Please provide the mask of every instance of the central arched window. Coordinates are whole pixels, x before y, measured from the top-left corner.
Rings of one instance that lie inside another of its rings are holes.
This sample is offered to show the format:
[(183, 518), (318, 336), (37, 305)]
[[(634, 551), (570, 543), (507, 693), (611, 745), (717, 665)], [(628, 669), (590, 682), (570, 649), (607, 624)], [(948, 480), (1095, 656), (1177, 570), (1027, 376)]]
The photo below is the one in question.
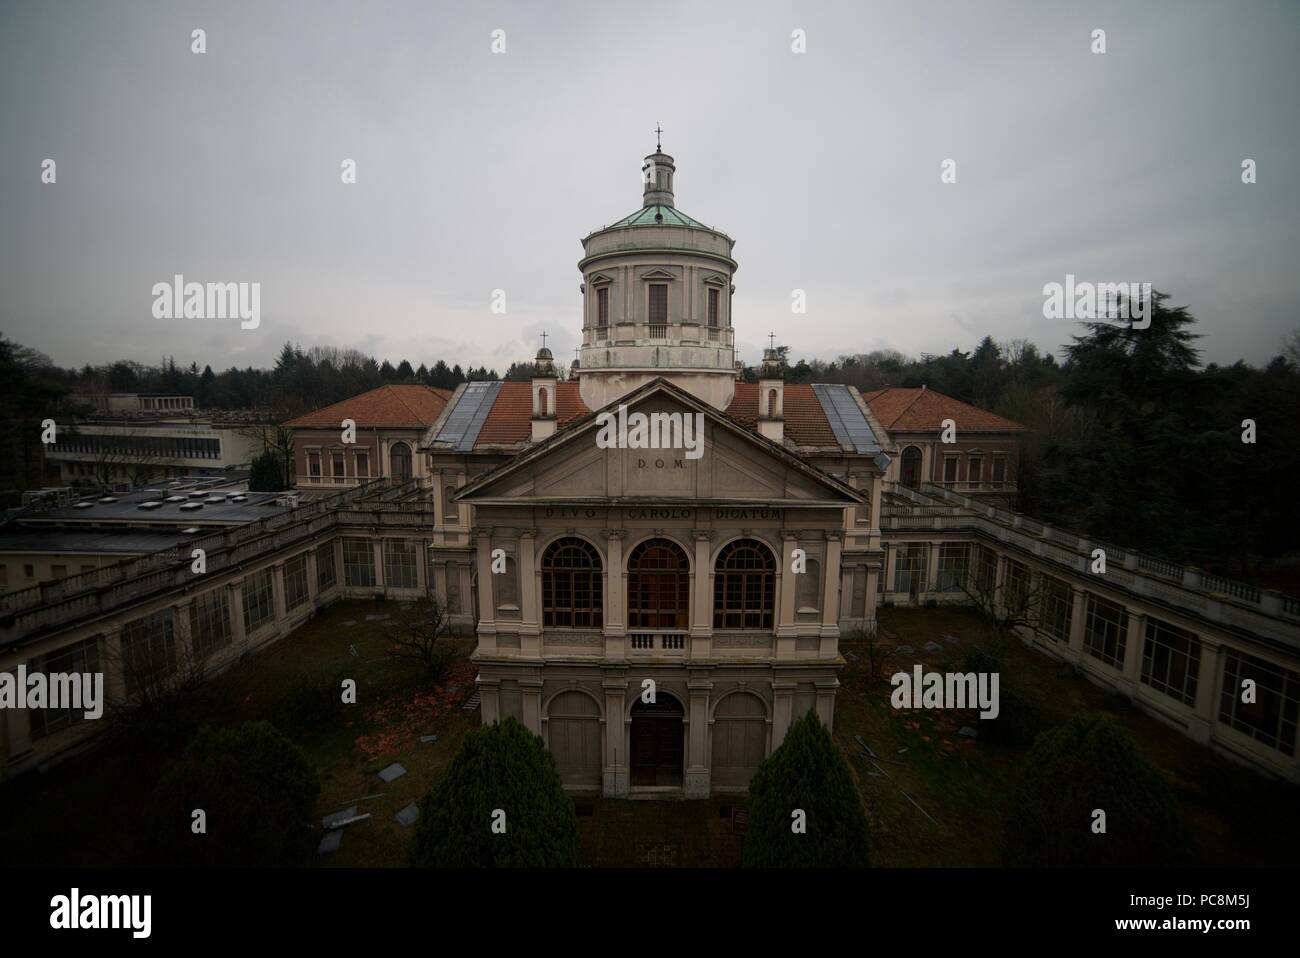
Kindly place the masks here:
[(714, 629), (769, 629), (773, 627), (775, 598), (775, 562), (772, 552), (761, 543), (750, 539), (742, 539), (731, 542), (723, 548), (718, 557), (715, 569)]
[(402, 481), (410, 479), (412, 474), (412, 462), (410, 446), (403, 442), (397, 442), (390, 448), (390, 462), (391, 466), (390, 473), (392, 478)]
[(903, 485), (913, 488), (919, 488), (921, 480), (922, 464), (922, 451), (915, 446), (908, 446), (903, 450), (900, 469), (900, 479)]
[(547, 627), (602, 627), (602, 601), (601, 560), (596, 548), (584, 540), (573, 537), (558, 539), (549, 545), (542, 557), (543, 625)]
[(628, 564), (628, 629), (664, 628), (685, 629), (688, 625), (690, 584), (690, 567), (686, 554), (677, 544), (667, 539), (658, 538), (644, 541), (631, 551)]

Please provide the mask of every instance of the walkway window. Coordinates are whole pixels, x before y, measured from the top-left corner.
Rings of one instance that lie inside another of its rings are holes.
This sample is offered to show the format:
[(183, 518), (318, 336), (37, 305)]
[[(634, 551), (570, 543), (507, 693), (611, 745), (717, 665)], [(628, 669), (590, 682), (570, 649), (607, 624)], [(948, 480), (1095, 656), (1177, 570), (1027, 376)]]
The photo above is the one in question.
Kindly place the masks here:
[(631, 552), (628, 565), (628, 628), (633, 629), (653, 629), (657, 628), (684, 629), (688, 627), (690, 581), (690, 566), (685, 552), (673, 541), (659, 538), (644, 541)]
[[(1298, 711), (1300, 707), (1300, 674), (1238, 651), (1225, 648), (1223, 683), (1221, 689), (1220, 721), (1268, 746), (1289, 755), (1294, 751)], [(1256, 684), (1256, 702), (1244, 704), (1241, 699), (1242, 681), (1251, 678)]]
[(967, 543), (942, 543), (940, 547), (937, 570), (938, 574), (937, 591), (944, 592), (960, 592), (964, 590), (969, 572), (969, 548)]
[(572, 536), (556, 540), (546, 550), (542, 558), (543, 625), (547, 627), (602, 627), (602, 604), (601, 559), (594, 546), (584, 540)]
[(1123, 670), (1126, 648), (1127, 614), (1124, 608), (1089, 594), (1086, 605), (1084, 632), (1084, 648), (1092, 656), (1117, 669)]
[(412, 474), (411, 449), (405, 442), (397, 442), (390, 448), (390, 471), (392, 478), (402, 481), (410, 479)]
[(1200, 642), (1194, 633), (1173, 626), (1154, 618), (1147, 618), (1146, 622), (1141, 681), (1148, 686), (1190, 706), (1195, 705), (1200, 664)]
[(909, 446), (902, 452), (900, 477), (903, 485), (913, 488), (918, 488), (921, 480), (922, 462), (922, 454), (920, 449), (915, 446)]
[(1072, 589), (1069, 584), (1053, 577), (1042, 575), (1042, 597), (1039, 621), (1041, 630), (1057, 641), (1068, 642), (1071, 627), (1073, 596)]
[(720, 553), (715, 568), (714, 613), (714, 629), (771, 629), (774, 621), (774, 600), (775, 562), (772, 552), (760, 542), (748, 539), (741, 539), (728, 544)]

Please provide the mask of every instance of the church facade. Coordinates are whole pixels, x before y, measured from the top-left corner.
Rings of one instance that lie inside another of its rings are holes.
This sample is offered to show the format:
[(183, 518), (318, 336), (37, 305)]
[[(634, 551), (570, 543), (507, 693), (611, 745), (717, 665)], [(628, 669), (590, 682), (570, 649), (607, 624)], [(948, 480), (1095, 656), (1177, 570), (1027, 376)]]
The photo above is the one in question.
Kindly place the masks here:
[(732, 239), (675, 208), (673, 158), (659, 151), (646, 158), (643, 208), (584, 239), (582, 348), (574, 377), (559, 381), (548, 349), (539, 352), (533, 382), (473, 383), (460, 387), (425, 438), (436, 511), (433, 569), (439, 594), (472, 595), (471, 604), (456, 603), (460, 621), (475, 629), (484, 722), (512, 715), (547, 741), (566, 784), (615, 796), (668, 790), (692, 797), (745, 787), (761, 761), (780, 745), (791, 722), (811, 709), (832, 725), (842, 633), (875, 628), (875, 602), (884, 556), (880, 541), (881, 479), (891, 460), (887, 438), (857, 390), (844, 386), (785, 385), (774, 350), (768, 350), (759, 383), (740, 383), (734, 356)]

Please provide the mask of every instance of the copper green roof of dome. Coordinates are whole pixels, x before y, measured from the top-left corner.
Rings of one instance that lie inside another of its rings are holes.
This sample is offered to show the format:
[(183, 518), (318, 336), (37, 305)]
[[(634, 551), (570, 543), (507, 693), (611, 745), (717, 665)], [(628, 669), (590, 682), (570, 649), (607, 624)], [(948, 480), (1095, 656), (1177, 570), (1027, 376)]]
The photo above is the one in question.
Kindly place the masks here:
[[(673, 207), (660, 205), (652, 205), (641, 208), (634, 213), (604, 228), (609, 229), (624, 227), (645, 226), (680, 226), (717, 232), (710, 227), (686, 215)], [(662, 216), (662, 222), (656, 219), (657, 214)]]

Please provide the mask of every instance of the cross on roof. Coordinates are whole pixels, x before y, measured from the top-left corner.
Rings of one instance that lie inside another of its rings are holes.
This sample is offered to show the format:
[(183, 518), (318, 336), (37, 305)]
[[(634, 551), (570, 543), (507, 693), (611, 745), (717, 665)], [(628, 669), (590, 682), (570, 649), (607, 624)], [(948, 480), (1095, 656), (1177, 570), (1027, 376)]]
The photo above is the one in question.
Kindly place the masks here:
[(546, 345), (547, 334), (544, 330), (541, 334), (543, 349)]
[(772, 331), (769, 335), (770, 344), (770, 348), (774, 349), (775, 345), (774, 341), (775, 339), (775, 335)]
[(661, 136), (662, 130), (661, 126), (657, 122), (656, 129), (657, 148), (657, 152), (662, 152), (661, 147)]

